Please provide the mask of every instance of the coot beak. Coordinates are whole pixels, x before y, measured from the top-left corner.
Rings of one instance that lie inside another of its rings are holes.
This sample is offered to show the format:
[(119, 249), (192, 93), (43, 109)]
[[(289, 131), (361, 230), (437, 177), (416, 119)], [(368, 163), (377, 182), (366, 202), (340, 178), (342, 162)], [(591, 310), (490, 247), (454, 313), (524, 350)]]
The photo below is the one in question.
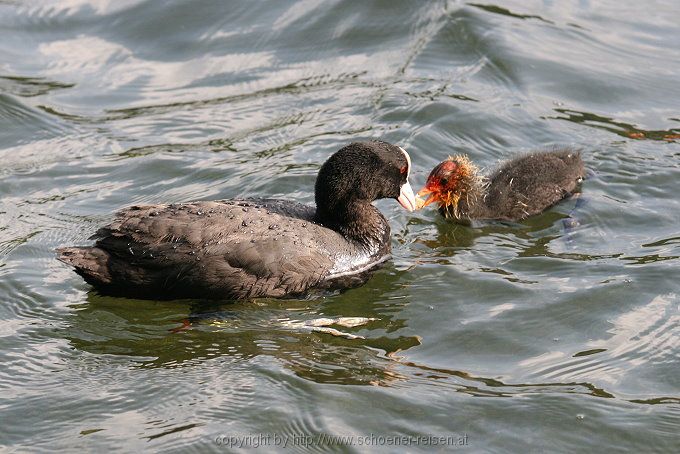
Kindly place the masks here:
[(403, 208), (409, 211), (414, 211), (416, 208), (416, 202), (414, 194), (412, 188), (407, 180), (401, 187), (399, 196), (397, 200)]
[[(435, 193), (431, 190), (426, 187), (418, 191), (417, 198), (417, 209), (420, 209), (436, 201), (437, 197)], [(425, 196), (430, 195), (425, 199), (420, 198)]]

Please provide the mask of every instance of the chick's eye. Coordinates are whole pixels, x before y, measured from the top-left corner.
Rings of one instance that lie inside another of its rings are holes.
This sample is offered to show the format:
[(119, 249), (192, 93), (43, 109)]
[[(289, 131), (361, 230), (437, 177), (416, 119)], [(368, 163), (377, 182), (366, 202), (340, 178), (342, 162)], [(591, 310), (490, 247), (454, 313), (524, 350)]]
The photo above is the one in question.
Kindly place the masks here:
[(444, 186), (448, 184), (448, 178), (444, 178), (440, 180), (441, 184), (444, 185)]

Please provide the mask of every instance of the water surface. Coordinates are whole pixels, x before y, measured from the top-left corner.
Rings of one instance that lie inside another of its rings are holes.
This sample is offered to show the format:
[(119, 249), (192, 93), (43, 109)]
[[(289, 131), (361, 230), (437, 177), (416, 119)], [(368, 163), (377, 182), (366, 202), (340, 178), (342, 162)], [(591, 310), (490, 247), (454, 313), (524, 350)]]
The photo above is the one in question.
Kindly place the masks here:
[[(296, 437), (298, 451), (320, 451), (320, 435), (431, 437), (465, 440), (468, 450), (490, 452), (630, 450), (676, 452), (680, 446), (679, 326), (680, 188), (680, 8), (676, 2), (506, 1), (496, 3), (311, 1), (288, 2), (14, 1), (0, 1), (0, 254), (0, 445), (17, 451), (71, 448), (225, 451), (217, 437)], [(452, 225), (430, 210), (407, 214), (392, 200), (377, 203), (392, 224), (394, 258), (364, 286), (342, 293), (302, 300), (227, 303), (143, 301), (100, 296), (55, 258), (54, 247), (83, 243), (116, 209), (131, 204), (255, 196), (284, 197), (311, 204), (316, 171), (329, 155), (349, 141), (379, 137), (407, 148), (413, 159), (412, 185), (420, 186), (431, 168), (450, 154), (465, 153), (487, 170), (518, 153), (556, 145), (580, 148), (592, 176), (582, 186), (582, 195), (520, 224)], [(308, 329), (313, 319), (358, 316), (371, 319), (356, 327), (330, 326), (357, 339)], [(563, 229), (568, 215), (578, 220), (576, 229)], [(346, 443), (339, 450), (366, 451)]]

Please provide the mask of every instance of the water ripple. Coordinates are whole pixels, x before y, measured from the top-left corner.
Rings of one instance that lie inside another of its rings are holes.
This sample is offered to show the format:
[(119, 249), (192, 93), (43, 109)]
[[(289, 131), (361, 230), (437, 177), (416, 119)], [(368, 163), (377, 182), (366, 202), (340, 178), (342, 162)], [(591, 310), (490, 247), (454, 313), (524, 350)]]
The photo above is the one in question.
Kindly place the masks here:
[(550, 355), (525, 360), (522, 365), (534, 368), (533, 376), (564, 380), (589, 380), (608, 383), (617, 383), (625, 379), (633, 368), (670, 367), (675, 361), (673, 351), (680, 346), (677, 332), (680, 327), (680, 317), (678, 301), (676, 294), (658, 295), (654, 300), (620, 316), (611, 322), (613, 326), (607, 338), (589, 341), (584, 347), (584, 351), (576, 352), (568, 360), (562, 353), (555, 358)]
[[(640, 15), (639, 5), (623, 2), (534, 3), (370, 2), (221, 3), (201, 0), (160, 4), (148, 1), (68, 0), (57, 3), (38, 0), (25, 3), (0, 1), (0, 277), (1, 443), (12, 450), (98, 449), (216, 451), (216, 436), (255, 436), (259, 433), (293, 436), (350, 435), (469, 436), (475, 451), (619, 449), (674, 451), (680, 398), (676, 384), (679, 321), (675, 269), (678, 262), (678, 100), (677, 22), (671, 2), (659, 2)], [(469, 227), (451, 225), (432, 210), (406, 214), (391, 200), (376, 203), (392, 225), (394, 259), (361, 288), (291, 300), (215, 304), (198, 301), (159, 302), (103, 297), (54, 257), (55, 247), (82, 243), (118, 209), (126, 205), (252, 196), (277, 196), (312, 203), (315, 173), (328, 155), (350, 141), (377, 137), (406, 146), (413, 159), (412, 185), (420, 186), (433, 166), (451, 154), (465, 153), (486, 170), (519, 153), (558, 144), (580, 147), (592, 177), (583, 182), (581, 195), (520, 224), (483, 222)], [(298, 450), (320, 451), (322, 446), (306, 444)], [(566, 217), (579, 224), (565, 232)]]

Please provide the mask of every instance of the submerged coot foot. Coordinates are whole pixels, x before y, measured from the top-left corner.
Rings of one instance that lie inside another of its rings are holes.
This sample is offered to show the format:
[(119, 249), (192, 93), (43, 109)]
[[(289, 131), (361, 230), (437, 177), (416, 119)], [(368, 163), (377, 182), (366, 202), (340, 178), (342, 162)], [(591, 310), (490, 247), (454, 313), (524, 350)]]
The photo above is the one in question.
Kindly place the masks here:
[(408, 181), (411, 164), (409, 154), (401, 148), (381, 141), (351, 143), (332, 155), (320, 169), (315, 187), (316, 208), (285, 200), (257, 199), (210, 201), (165, 205), (134, 206), (120, 211), (112, 223), (96, 231), (96, 245), (89, 247), (68, 247), (58, 249), (59, 259), (72, 266), (89, 283), (106, 292), (156, 298), (195, 297), (225, 299), (239, 299), (255, 297), (277, 297), (300, 294), (314, 287), (331, 288), (354, 282), (388, 257), (391, 249), (389, 223), (371, 203), (376, 199), (393, 198), (409, 211), (415, 209), (415, 198)]
[(417, 195), (429, 197), (419, 203), (420, 208), (436, 201), (442, 215), (460, 222), (468, 222), (474, 219), (518, 221), (539, 213), (570, 195), (585, 176), (585, 169), (579, 152), (568, 149), (559, 149), (550, 151), (537, 152), (521, 156), (506, 163), (487, 177), (480, 175), (476, 166), (465, 156), (451, 157), (434, 168), (428, 178), (425, 186)]

